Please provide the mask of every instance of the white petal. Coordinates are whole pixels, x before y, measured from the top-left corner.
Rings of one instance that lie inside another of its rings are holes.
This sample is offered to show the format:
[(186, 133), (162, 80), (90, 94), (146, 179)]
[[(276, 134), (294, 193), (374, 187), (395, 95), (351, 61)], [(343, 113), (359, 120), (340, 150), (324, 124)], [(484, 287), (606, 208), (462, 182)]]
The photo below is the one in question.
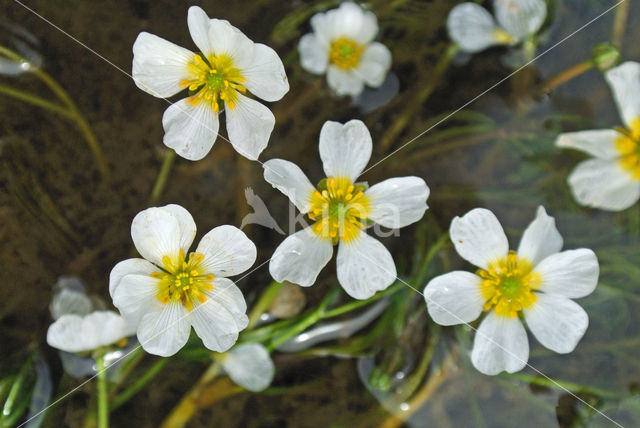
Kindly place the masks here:
[(146, 313), (161, 310), (162, 304), (157, 297), (159, 280), (148, 275), (130, 274), (123, 277), (119, 282), (112, 297), (114, 306), (118, 309), (123, 317), (132, 325), (138, 325), (141, 319)]
[(556, 142), (556, 146), (564, 148), (570, 148), (582, 151), (596, 157), (604, 159), (614, 159), (621, 154), (616, 150), (615, 141), (621, 136), (618, 132), (612, 129), (606, 129), (604, 130), (593, 130), (560, 134)]
[(362, 77), (355, 71), (346, 71), (334, 66), (330, 65), (328, 69), (327, 80), (329, 87), (334, 90), (337, 95), (342, 96), (348, 95), (351, 96), (357, 96), (364, 90), (364, 82)]
[(563, 239), (556, 227), (555, 219), (547, 214), (543, 206), (539, 206), (537, 212), (536, 217), (523, 233), (517, 252), (518, 256), (525, 258), (535, 266), (542, 260), (548, 256), (557, 253), (561, 250), (563, 243)]
[(333, 251), (332, 241), (321, 238), (312, 231), (310, 226), (287, 237), (275, 250), (269, 264), (269, 270), (271, 275), (276, 281), (281, 282), (286, 280), (305, 287), (310, 286), (314, 284), (319, 273), (332, 257)]
[(228, 353), (226, 358), (223, 363), (223, 367), (231, 379), (237, 384), (250, 391), (258, 392), (267, 388), (271, 383), (275, 374), (275, 367), (269, 353), (263, 345), (255, 343), (236, 346)]
[(47, 343), (51, 346), (67, 352), (83, 352), (93, 350), (103, 346), (111, 345), (121, 339), (133, 334), (134, 330), (119, 315), (112, 311), (96, 311), (84, 316), (74, 315), (68, 314), (61, 317), (50, 326), (47, 333)]
[(381, 86), (384, 81), (391, 64), (391, 53), (387, 47), (378, 42), (374, 42), (367, 46), (363, 53), (356, 71), (364, 81), (368, 85), (375, 88)]
[(302, 37), (299, 42), (298, 47), (302, 68), (311, 73), (316, 74), (322, 74), (326, 72), (329, 60), (328, 53), (329, 47), (320, 41), (315, 34), (309, 33)]
[(426, 202), (429, 195), (429, 189), (423, 179), (418, 177), (400, 177), (388, 179), (369, 188), (364, 194), (370, 198), (371, 212), (368, 217), (369, 218), (382, 226), (394, 229), (406, 226), (421, 219), (428, 207)]
[(489, 263), (506, 256), (509, 250), (508, 242), (501, 225), (496, 217), (491, 211), (482, 208), (478, 208), (470, 211), (462, 217), (455, 217), (452, 221), (450, 228), (450, 236), (458, 254), (466, 260), (475, 265), (482, 268), (486, 268)]
[(473, 53), (481, 51), (489, 47), (499, 43), (495, 36), (497, 27), (493, 18), (487, 10), (480, 6), (474, 3), (462, 3), (453, 8), (449, 14), (447, 20), (447, 28), (450, 38), (459, 45), (462, 50), (466, 52)]
[(617, 160), (607, 160), (594, 158), (582, 162), (573, 170), (568, 179), (569, 186), (574, 197), (579, 204), (611, 211), (621, 211), (636, 203), (640, 197), (640, 181), (632, 179), (631, 175), (620, 168)]
[(446, 326), (472, 322), (479, 317), (482, 312), (485, 300), (482, 296), (480, 286), (482, 279), (472, 273), (461, 271), (454, 271), (434, 278), (427, 285), (424, 291), (424, 296), (430, 317), (438, 324)]
[(497, 21), (507, 32), (519, 40), (523, 40), (526, 36), (537, 33), (544, 22), (547, 14), (547, 8), (545, 0), (494, 0), (494, 10)]
[(354, 182), (364, 169), (370, 158), (372, 150), (372, 140), (369, 131), (364, 123), (359, 120), (352, 120), (344, 124), (332, 121), (325, 122), (321, 130), (319, 140), (319, 149), (324, 171), (327, 177), (348, 177)]
[(276, 52), (271, 48), (262, 44), (254, 44), (254, 57), (250, 66), (241, 71), (246, 79), (245, 87), (254, 95), (266, 101), (274, 102), (281, 99), (289, 90), (289, 85), (283, 63)]
[(293, 163), (282, 159), (271, 159), (263, 164), (265, 180), (275, 188), (285, 194), (301, 213), (308, 213), (310, 206), (310, 198), (315, 189), (301, 169)]
[(209, 298), (214, 300), (226, 308), (233, 316), (238, 330), (245, 329), (248, 323), (248, 318), (246, 314), (247, 310), (247, 306), (243, 294), (233, 281), (227, 278), (216, 278), (213, 283), (213, 290), (206, 293)]
[(213, 229), (203, 237), (198, 246), (196, 252), (204, 255), (204, 259), (201, 265), (205, 271), (219, 277), (226, 277), (235, 275), (243, 272), (250, 268), (255, 262), (257, 254), (257, 250), (253, 242), (239, 229), (233, 226), (227, 225), (222, 225)]
[(190, 51), (161, 38), (149, 33), (143, 32), (138, 35), (133, 46), (133, 55), (132, 76), (135, 83), (142, 90), (154, 96), (163, 98), (171, 96), (179, 92), (183, 89), (179, 84), (182, 80), (190, 78), (187, 64), (193, 60), (194, 54)]
[(169, 212), (161, 208), (152, 207), (144, 210), (139, 213), (134, 217), (131, 228), (131, 235), (135, 246), (139, 253), (146, 259), (161, 267), (163, 256), (177, 257), (180, 251), (181, 237), (181, 232), (180, 225), (176, 217)]
[(526, 366), (529, 354), (529, 346), (526, 332), (520, 320), (516, 317), (512, 318), (500, 316), (491, 311), (480, 325), (476, 333), (471, 357), (474, 367), (486, 375), (495, 375), (503, 371), (510, 373), (518, 372)]
[(339, 246), (337, 258), (337, 275), (339, 283), (350, 296), (356, 299), (365, 299), (371, 297), (378, 291), (384, 290), (396, 280), (396, 269), (392, 256), (383, 244), (374, 238), (363, 232), (348, 243), (341, 241)]
[(71, 314), (82, 316), (86, 315), (91, 312), (93, 305), (90, 299), (85, 292), (68, 288), (63, 288), (55, 294), (49, 306), (51, 315), (55, 321), (64, 315)]
[(148, 261), (140, 258), (134, 258), (122, 261), (115, 265), (113, 269), (111, 270), (109, 278), (109, 292), (111, 297), (114, 298), (116, 288), (118, 287), (122, 278), (127, 275), (134, 274), (148, 276), (155, 272), (159, 272), (160, 269)]
[(535, 271), (541, 275), (541, 284), (538, 290), (551, 294), (558, 295), (570, 298), (578, 298), (583, 297), (592, 293), (596, 286), (598, 281), (599, 271), (599, 266), (597, 258), (594, 252), (589, 249), (578, 249), (574, 250), (568, 250), (548, 257), (541, 262), (535, 267)]
[(365, 11), (359, 6), (352, 2), (343, 2), (339, 8), (331, 10), (323, 14), (318, 14), (313, 17), (311, 21), (311, 26), (317, 34), (329, 41), (340, 37), (344, 37), (355, 40), (361, 44), (365, 44), (371, 41), (376, 35), (378, 30), (376, 16), (371, 12)]
[(141, 345), (146, 352), (156, 355), (166, 357), (171, 356), (178, 352), (186, 343), (189, 337), (191, 327), (188, 321), (189, 311), (179, 302), (172, 302), (164, 305), (160, 311), (148, 313), (142, 318), (138, 327), (137, 336)]
[(190, 313), (191, 322), (197, 334), (202, 340), (205, 347), (216, 352), (224, 352), (234, 345), (238, 338), (239, 330), (234, 318), (230, 311), (218, 302), (212, 299), (208, 299), (204, 303), (196, 305)]
[(271, 111), (265, 106), (259, 102), (237, 93), (238, 97), (234, 109), (230, 109), (227, 103), (225, 103), (225, 109), (227, 117), (226, 122), (229, 139), (235, 150), (243, 156), (251, 160), (256, 160), (262, 151), (267, 147), (270, 136), (275, 124), (275, 118)]
[(186, 209), (179, 205), (175, 204), (170, 204), (159, 208), (168, 212), (175, 217), (178, 222), (180, 229), (180, 246), (186, 255), (192, 244), (196, 234), (196, 225), (190, 213)]
[(360, 29), (354, 40), (358, 41), (358, 42), (365, 45), (371, 42), (377, 35), (379, 30), (377, 18), (373, 12), (369, 11), (363, 11), (362, 21)]
[(634, 62), (626, 62), (608, 71), (605, 75), (607, 81), (611, 88), (621, 116), (625, 124), (630, 127), (634, 121), (640, 119), (640, 63)]
[(232, 57), (234, 67), (238, 68), (242, 71), (251, 65), (251, 62), (254, 56), (254, 43), (238, 29), (225, 20), (215, 19), (210, 19), (209, 35), (210, 45), (216, 56), (225, 55)]
[(528, 327), (539, 342), (547, 348), (561, 354), (572, 352), (585, 333), (589, 322), (588, 315), (580, 305), (565, 297), (547, 295), (543, 293), (537, 293), (537, 300), (532, 307), (524, 310), (525, 319)]
[(202, 102), (195, 106), (187, 102), (187, 99), (182, 99), (165, 110), (162, 121), (165, 132), (163, 141), (166, 146), (175, 150), (178, 155), (189, 160), (200, 160), (210, 151), (217, 137), (219, 128), (219, 118), (208, 103)]
[(190, 34), (194, 42), (202, 54), (208, 56), (214, 52), (210, 42), (209, 35), (210, 20), (204, 10), (197, 6), (191, 6), (188, 11), (188, 17), (187, 21)]

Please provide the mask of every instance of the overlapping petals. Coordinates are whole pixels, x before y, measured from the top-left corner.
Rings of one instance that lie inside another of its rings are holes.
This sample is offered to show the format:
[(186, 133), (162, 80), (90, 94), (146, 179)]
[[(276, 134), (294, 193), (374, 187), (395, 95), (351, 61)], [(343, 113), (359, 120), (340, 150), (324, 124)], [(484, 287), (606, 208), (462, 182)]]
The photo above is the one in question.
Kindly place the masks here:
[[(588, 317), (585, 311), (570, 299), (583, 297), (593, 292), (597, 284), (599, 272), (597, 256), (590, 249), (582, 249), (561, 251), (562, 238), (557, 230), (554, 219), (547, 214), (543, 207), (539, 207), (536, 217), (523, 233), (517, 253), (509, 253), (505, 235), (495, 215), (486, 209), (474, 209), (462, 217), (456, 217), (451, 223), (450, 234), (456, 250), (461, 256), (480, 268), (477, 274), (460, 271), (451, 272), (432, 279), (424, 290), (428, 311), (435, 322), (442, 325), (453, 325), (472, 322), (487, 311), (476, 333), (471, 358), (474, 365), (482, 373), (494, 375), (504, 371), (512, 373), (523, 369), (528, 362), (529, 345), (524, 327), (517, 314), (521, 311), (528, 327), (542, 345), (558, 353), (572, 352), (588, 327)], [(513, 312), (503, 310), (510, 305)]]
[(135, 327), (130, 325), (119, 315), (111, 311), (95, 311), (83, 316), (74, 314), (65, 314), (58, 318), (49, 328), (47, 332), (47, 343), (51, 346), (63, 351), (75, 353), (90, 351), (113, 344), (135, 333)]

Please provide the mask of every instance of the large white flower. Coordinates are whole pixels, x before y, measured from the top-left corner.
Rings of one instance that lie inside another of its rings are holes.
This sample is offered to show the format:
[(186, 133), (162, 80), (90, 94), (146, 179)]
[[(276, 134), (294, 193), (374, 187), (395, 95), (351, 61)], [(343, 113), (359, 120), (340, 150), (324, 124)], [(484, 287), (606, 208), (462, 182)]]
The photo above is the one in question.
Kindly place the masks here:
[(547, 9), (545, 0), (493, 0), (495, 18), (485, 9), (479, 5), (471, 2), (459, 4), (451, 10), (447, 20), (447, 29), (452, 40), (458, 44), (463, 51), (471, 53), (478, 52), (495, 45), (514, 45), (523, 41), (528, 37), (537, 33), (546, 19)]
[(493, 375), (506, 371), (513, 374), (526, 366), (529, 354), (529, 344), (521, 317), (539, 342), (547, 348), (559, 353), (569, 353), (574, 349), (588, 327), (588, 317), (585, 311), (571, 299), (583, 297), (591, 293), (598, 283), (599, 267), (595, 253), (588, 249), (561, 251), (563, 240), (556, 228), (554, 218), (547, 215), (543, 207), (539, 207), (536, 217), (523, 234), (517, 252), (509, 251), (509, 244), (500, 223), (492, 212), (486, 209), (474, 209), (462, 217), (453, 218), (450, 229), (451, 239), (459, 255), (479, 268), (475, 274), (463, 271), (455, 271), (437, 277), (430, 281), (424, 291), (429, 314), (436, 323), (443, 325), (469, 323), (477, 319), (483, 312), (488, 311), (476, 333), (471, 357), (474, 366), (483, 373)]
[(138, 340), (147, 352), (163, 356), (173, 355), (187, 342), (192, 325), (207, 348), (219, 352), (224, 352), (236, 342), (239, 332), (247, 326), (246, 305), (243, 295), (236, 285), (226, 277), (238, 274), (248, 269), (256, 260), (256, 247), (242, 231), (232, 226), (225, 225), (214, 228), (203, 237), (195, 251), (187, 254), (197, 231), (194, 220), (187, 210), (177, 205), (168, 205), (160, 208), (149, 208), (137, 214), (132, 223), (131, 234), (137, 250), (145, 259), (128, 259), (117, 264), (111, 271), (109, 289), (114, 304), (126, 320), (137, 327)]
[(184, 89), (188, 89), (190, 95), (170, 106), (165, 112), (162, 120), (165, 131), (164, 144), (173, 149), (182, 157), (192, 160), (202, 159), (210, 150), (217, 137), (219, 126), (218, 114), (223, 107), (227, 117), (227, 131), (231, 144), (243, 156), (255, 161), (267, 144), (276, 120), (270, 110), (260, 103), (244, 95), (247, 90), (257, 97), (267, 101), (278, 101), (290, 89), (282, 62), (274, 50), (262, 44), (252, 42), (239, 30), (224, 20), (210, 19), (201, 8), (193, 6), (188, 9), (188, 25), (191, 36), (200, 52), (194, 53), (156, 36), (145, 32), (140, 33), (133, 46), (134, 54), (132, 76), (138, 87), (156, 97), (165, 98), (174, 95)]
[(377, 17), (370, 11), (366, 11), (353, 2), (344, 2), (336, 9), (314, 15), (311, 20), (312, 33), (307, 34), (300, 39), (298, 47), (303, 68), (313, 74), (327, 74), (328, 85), (339, 95), (349, 95), (356, 96), (362, 92), (365, 83), (373, 88), (381, 86), (391, 65), (391, 53), (383, 44), (373, 41), (378, 32)]
[(613, 211), (624, 210), (637, 202), (640, 197), (640, 63), (627, 62), (605, 73), (606, 79), (611, 88), (623, 122), (626, 127), (600, 130), (593, 130), (560, 134), (557, 140), (557, 146), (580, 150), (595, 157), (579, 163), (569, 177), (568, 182), (575, 199), (582, 205)]
[(66, 314), (59, 317), (55, 322), (51, 324), (47, 332), (47, 343), (51, 346), (63, 351), (76, 353), (95, 350), (99, 348), (111, 345), (135, 333), (135, 328), (130, 325), (119, 315), (112, 311), (96, 311), (84, 316), (73, 314)]
[(316, 189), (299, 167), (288, 161), (277, 159), (270, 160), (264, 164), (264, 179), (290, 198), (301, 213), (307, 214), (314, 224), (286, 238), (274, 252), (269, 267), (271, 275), (278, 281), (288, 281), (304, 286), (312, 286), (320, 271), (332, 257), (333, 245), (339, 243), (337, 259), (337, 271), (338, 281), (349, 295), (357, 299), (364, 299), (387, 287), (395, 280), (396, 274), (395, 264), (390, 253), (380, 242), (363, 231), (374, 222), (385, 227), (397, 229), (418, 221), (424, 215), (429, 189), (423, 179), (418, 177), (404, 177), (388, 179), (369, 188), (366, 184), (355, 182), (369, 161), (372, 149), (372, 139), (366, 126), (358, 119), (343, 124), (327, 120), (320, 133), (319, 151), (327, 178), (320, 181)]

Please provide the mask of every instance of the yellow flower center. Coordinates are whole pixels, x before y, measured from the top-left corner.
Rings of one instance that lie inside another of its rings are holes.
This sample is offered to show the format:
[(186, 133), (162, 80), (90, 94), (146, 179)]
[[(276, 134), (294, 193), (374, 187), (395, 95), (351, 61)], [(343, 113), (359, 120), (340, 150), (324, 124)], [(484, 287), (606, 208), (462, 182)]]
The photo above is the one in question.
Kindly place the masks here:
[(632, 178), (640, 181), (640, 117), (631, 122), (630, 130), (622, 128), (615, 129), (621, 134), (615, 141), (616, 148), (620, 155), (619, 162), (621, 168), (625, 171), (629, 172)]
[(370, 211), (370, 205), (369, 198), (364, 195), (365, 186), (361, 184), (353, 184), (348, 177), (328, 177), (320, 183), (317, 190), (313, 191), (310, 197), (311, 208), (308, 214), (311, 219), (317, 221), (311, 228), (320, 237), (333, 240), (334, 245), (341, 239), (347, 243), (356, 237), (366, 226), (366, 218)]
[(330, 46), (329, 57), (330, 63), (341, 69), (346, 70), (352, 69), (358, 66), (361, 56), (364, 50), (364, 46), (353, 40), (345, 37), (341, 37), (332, 41)]
[(513, 44), (516, 40), (513, 36), (504, 30), (499, 28), (496, 28), (493, 33), (493, 37), (496, 43), (508, 45)]
[(532, 271), (533, 265), (527, 260), (519, 257), (515, 252), (511, 251), (506, 257), (491, 263), (487, 270), (480, 269), (475, 273), (483, 279), (480, 286), (482, 295), (485, 300), (484, 310), (489, 310), (493, 308), (497, 315), (515, 318), (520, 310), (528, 308), (536, 301), (537, 297), (532, 291), (540, 285), (541, 279), (539, 274)]
[(188, 64), (188, 69), (193, 78), (180, 81), (180, 86), (189, 89), (191, 96), (186, 100), (193, 105), (197, 105), (201, 102), (205, 102), (210, 103), (211, 107), (215, 112), (219, 112), (220, 108), (219, 102), (224, 102), (232, 111), (235, 106), (238, 96), (238, 92), (245, 93), (247, 88), (243, 85), (246, 81), (241, 72), (238, 68), (234, 67), (232, 58), (224, 54), (219, 56), (211, 55), (205, 58), (202, 54), (195, 54), (193, 61)]
[(193, 309), (193, 305), (195, 301), (202, 303), (206, 301), (207, 297), (204, 291), (211, 291), (213, 287), (212, 283), (215, 278), (213, 274), (205, 274), (201, 265), (204, 258), (203, 254), (191, 252), (187, 261), (184, 257), (184, 253), (181, 249), (178, 258), (172, 258), (168, 256), (163, 257), (162, 261), (164, 272), (155, 272), (150, 275), (154, 278), (159, 279), (157, 298), (164, 304), (172, 302), (181, 302), (184, 307), (189, 311)]

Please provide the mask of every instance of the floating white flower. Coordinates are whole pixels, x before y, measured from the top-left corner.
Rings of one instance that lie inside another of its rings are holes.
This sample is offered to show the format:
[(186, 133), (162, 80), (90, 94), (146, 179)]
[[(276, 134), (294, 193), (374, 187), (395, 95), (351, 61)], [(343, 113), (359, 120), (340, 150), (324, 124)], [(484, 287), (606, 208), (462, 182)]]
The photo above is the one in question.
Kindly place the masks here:
[(262, 344), (253, 343), (233, 347), (231, 350), (222, 356), (222, 366), (232, 380), (237, 384), (248, 390), (257, 392), (265, 389), (272, 383), (275, 373), (275, 366), (266, 348)]
[(539, 207), (536, 217), (523, 234), (517, 252), (509, 251), (509, 244), (500, 223), (492, 212), (486, 209), (474, 209), (462, 217), (453, 218), (450, 229), (451, 239), (459, 255), (479, 268), (475, 274), (463, 271), (455, 271), (433, 278), (426, 287), (424, 293), (429, 313), (435, 322), (442, 325), (469, 323), (477, 319), (484, 311), (488, 311), (476, 333), (471, 358), (474, 366), (483, 373), (493, 375), (506, 371), (512, 373), (523, 369), (528, 361), (529, 347), (527, 335), (520, 317), (522, 317), (533, 334), (542, 345), (558, 353), (568, 353), (573, 350), (588, 328), (588, 317), (585, 311), (571, 299), (583, 297), (591, 293), (598, 284), (599, 267), (596, 255), (590, 249), (562, 250), (563, 240), (556, 228), (553, 217), (548, 216), (543, 207)]
[(112, 311), (96, 311), (84, 316), (73, 314), (63, 315), (51, 324), (47, 332), (47, 343), (51, 346), (60, 350), (74, 353), (90, 351), (103, 347), (115, 344), (125, 338), (135, 333), (135, 328), (130, 325), (119, 315)]
[(137, 214), (132, 223), (131, 232), (135, 247), (145, 259), (128, 259), (117, 264), (111, 271), (109, 289), (114, 304), (126, 320), (137, 327), (138, 340), (147, 352), (162, 356), (172, 356), (187, 342), (192, 325), (207, 348), (219, 352), (224, 352), (236, 342), (239, 332), (247, 326), (246, 305), (243, 295), (236, 285), (225, 277), (245, 272), (256, 260), (256, 247), (242, 231), (232, 226), (225, 225), (214, 228), (203, 237), (195, 252), (187, 253), (197, 232), (193, 217), (182, 207), (174, 204), (158, 208), (149, 208)]
[(339, 95), (349, 95), (356, 96), (362, 92), (365, 84), (376, 88), (381, 86), (391, 65), (391, 53), (383, 44), (373, 41), (378, 32), (377, 18), (372, 12), (364, 10), (353, 2), (344, 2), (339, 8), (314, 15), (311, 20), (312, 33), (307, 34), (301, 38), (298, 47), (303, 68), (313, 74), (327, 74), (328, 85)]
[(569, 177), (568, 182), (574, 197), (580, 205), (615, 211), (624, 210), (637, 202), (640, 197), (640, 63), (628, 62), (608, 71), (605, 75), (613, 93), (624, 127), (600, 130), (593, 130), (560, 134), (556, 146), (580, 150), (595, 157), (579, 163)]
[(140, 33), (133, 46), (134, 55), (132, 76), (138, 87), (154, 96), (164, 98), (172, 96), (184, 89), (188, 89), (190, 95), (170, 106), (165, 112), (162, 120), (165, 131), (164, 144), (173, 149), (182, 157), (192, 160), (202, 159), (210, 150), (217, 137), (219, 126), (218, 114), (223, 107), (226, 113), (227, 131), (232, 146), (243, 156), (255, 160), (266, 146), (275, 123), (275, 118), (269, 109), (260, 103), (244, 95), (247, 90), (257, 97), (267, 101), (278, 101), (290, 89), (282, 62), (274, 50), (262, 44), (252, 42), (239, 30), (224, 20), (210, 19), (202, 9), (193, 5), (188, 12), (188, 25), (191, 36), (200, 52), (194, 53), (156, 36), (145, 32)]
[(469, 53), (475, 53), (495, 45), (513, 45), (523, 42), (529, 37), (536, 34), (546, 19), (547, 9), (545, 0), (494, 0), (493, 4), (494, 8), (495, 18), (485, 9), (479, 5), (471, 2), (459, 4), (451, 10), (447, 20), (447, 29), (452, 40), (459, 45), (462, 50)]
[(91, 300), (87, 295), (83, 283), (79, 278), (62, 276), (58, 280), (55, 287), (56, 289), (49, 307), (52, 318), (56, 320), (62, 316), (68, 314), (73, 314), (83, 316), (89, 314), (94, 309)]
[(299, 167), (288, 161), (277, 159), (270, 160), (264, 164), (264, 179), (290, 198), (301, 213), (307, 214), (314, 224), (286, 238), (274, 252), (269, 267), (271, 275), (278, 281), (288, 281), (304, 286), (312, 286), (320, 271), (332, 257), (333, 246), (339, 242), (337, 261), (337, 271), (338, 281), (349, 295), (357, 299), (364, 299), (387, 287), (395, 280), (396, 274), (395, 264), (390, 253), (380, 242), (363, 231), (374, 222), (385, 227), (397, 229), (418, 221), (424, 214), (429, 190), (424, 180), (418, 177), (404, 177), (388, 179), (367, 189), (366, 183), (355, 182), (369, 161), (372, 149), (371, 135), (364, 124), (357, 119), (343, 124), (327, 120), (320, 133), (319, 151), (327, 178), (321, 181), (316, 189)]

